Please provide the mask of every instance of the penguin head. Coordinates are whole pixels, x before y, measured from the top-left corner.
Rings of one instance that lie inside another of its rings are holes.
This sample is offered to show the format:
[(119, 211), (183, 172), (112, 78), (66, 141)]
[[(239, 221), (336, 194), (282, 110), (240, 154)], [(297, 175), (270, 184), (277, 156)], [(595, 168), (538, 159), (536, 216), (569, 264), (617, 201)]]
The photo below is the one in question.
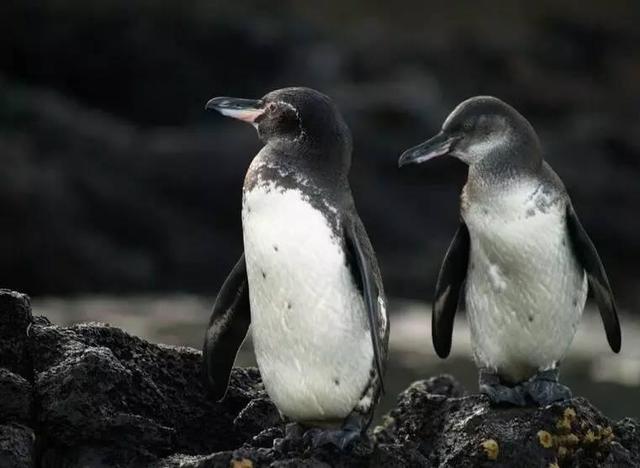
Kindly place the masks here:
[(257, 100), (222, 97), (212, 98), (206, 105), (206, 109), (214, 109), (226, 116), (250, 123), (256, 128), (259, 137), (265, 144), (282, 149), (281, 154), (290, 156), (299, 155), (309, 158), (326, 158), (335, 154), (349, 166), (350, 161), (351, 147), (351, 134), (341, 114), (330, 98), (315, 90), (301, 87), (292, 87), (273, 91)]
[(450, 155), (459, 159), (474, 168), (481, 168), (495, 172), (507, 168), (511, 170), (539, 166), (541, 159), (539, 141), (533, 128), (527, 120), (512, 107), (497, 98), (488, 96), (478, 96), (469, 99), (458, 105), (445, 120), (441, 130), (437, 135), (423, 143), (407, 150), (402, 154), (398, 162), (400, 167), (413, 163), (421, 163), (439, 156)]

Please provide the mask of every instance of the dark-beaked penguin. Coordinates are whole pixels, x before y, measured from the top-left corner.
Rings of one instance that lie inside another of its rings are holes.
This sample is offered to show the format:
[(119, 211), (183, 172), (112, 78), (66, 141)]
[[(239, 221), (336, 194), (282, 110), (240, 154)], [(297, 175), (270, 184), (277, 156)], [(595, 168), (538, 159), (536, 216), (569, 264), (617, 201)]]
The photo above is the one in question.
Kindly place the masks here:
[(557, 367), (570, 347), (582, 314), (589, 284), (598, 304), (609, 344), (614, 352), (620, 352), (621, 333), (613, 296), (607, 276), (594, 246), (579, 221), (561, 180), (543, 159), (539, 140), (531, 124), (513, 108), (496, 98), (479, 96), (459, 104), (445, 121), (439, 134), (402, 154), (398, 164), (421, 163), (437, 156), (452, 155), (469, 165), (468, 178), (461, 195), (461, 222), (444, 259), (437, 282), (432, 319), (432, 339), (437, 354), (443, 358), (449, 355), (454, 319), (460, 294), (463, 293), (470, 327), (474, 358), (480, 370), (480, 390), (494, 401), (523, 405), (533, 402), (542, 405), (572, 396), (569, 389), (559, 383)]
[[(350, 131), (335, 105), (327, 96), (308, 88), (287, 88), (274, 91), (257, 100), (222, 97), (211, 99), (205, 106), (227, 116), (253, 124), (265, 145), (253, 159), (245, 178), (242, 201), (244, 252), (224, 284), (217, 298), (204, 343), (204, 373), (213, 396), (218, 399), (224, 396), (235, 356), (250, 323), (258, 366), (268, 394), (286, 419), (316, 428), (311, 437), (315, 445), (331, 442), (342, 448), (366, 430), (382, 390), (382, 377), (386, 360), (389, 329), (382, 281), (375, 254), (355, 207), (348, 180), (352, 148)], [(298, 425), (295, 432), (298, 436), (302, 429)]]

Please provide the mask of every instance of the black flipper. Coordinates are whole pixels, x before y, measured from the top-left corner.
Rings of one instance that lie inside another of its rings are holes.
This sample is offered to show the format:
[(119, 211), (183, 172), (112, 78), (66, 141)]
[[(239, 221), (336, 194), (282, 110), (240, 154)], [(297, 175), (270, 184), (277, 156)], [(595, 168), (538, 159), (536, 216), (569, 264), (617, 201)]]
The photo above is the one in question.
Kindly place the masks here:
[(205, 337), (203, 349), (203, 375), (205, 379), (205, 383), (214, 399), (218, 401), (224, 398), (227, 388), (232, 367), (237, 353), (247, 333), (250, 323), (250, 309), (248, 284), (244, 253), (226, 279), (216, 299)]
[[(358, 234), (355, 222), (347, 220), (345, 228), (345, 239), (348, 249), (353, 255), (356, 265), (349, 265), (354, 274), (356, 283), (360, 282), (368, 318), (375, 361), (381, 389), (384, 394), (383, 371), (383, 365), (382, 360), (383, 352), (378, 332), (381, 326), (378, 320), (379, 316), (378, 291), (374, 270), (368, 258), (365, 254), (365, 249)], [(356, 266), (358, 270), (353, 270)]]
[(597, 303), (604, 326), (608, 342), (612, 350), (617, 354), (621, 348), (621, 331), (613, 294), (604, 268), (595, 247), (580, 222), (572, 206), (568, 204), (566, 210), (567, 227), (574, 253), (579, 262), (586, 272), (590, 288)]
[(459, 296), (467, 274), (470, 246), (469, 232), (465, 224), (462, 220), (444, 258), (437, 280), (432, 316), (432, 339), (435, 350), (439, 357), (445, 358), (450, 354), (454, 321), (459, 301)]

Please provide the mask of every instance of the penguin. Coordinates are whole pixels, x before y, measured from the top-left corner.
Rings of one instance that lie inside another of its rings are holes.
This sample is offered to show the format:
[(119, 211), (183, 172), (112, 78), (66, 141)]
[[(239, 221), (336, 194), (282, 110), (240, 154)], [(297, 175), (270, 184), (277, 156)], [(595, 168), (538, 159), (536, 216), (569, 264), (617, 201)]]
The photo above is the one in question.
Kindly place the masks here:
[(253, 159), (246, 174), (242, 194), (242, 220), (244, 252), (224, 283), (217, 297), (206, 334), (203, 349), (203, 369), (207, 386), (215, 400), (224, 398), (235, 356), (250, 326), (258, 365), (267, 392), (288, 424), (286, 439), (309, 435), (314, 445), (332, 444), (344, 448), (365, 433), (382, 390), (389, 332), (383, 283), (374, 250), (356, 210), (348, 179), (351, 162), (352, 138), (348, 126), (330, 98), (312, 89), (297, 87), (276, 90), (257, 100), (217, 97), (208, 101), (205, 108), (254, 125), (264, 146)]
[(479, 388), (493, 402), (523, 406), (533, 404), (542, 405), (571, 398), (571, 390), (558, 382), (558, 366), (569, 349), (582, 315), (589, 287), (597, 303), (610, 347), (617, 354), (621, 347), (621, 332), (612, 290), (597, 251), (578, 218), (562, 181), (543, 158), (540, 141), (531, 124), (511, 106), (494, 97), (479, 96), (468, 99), (457, 106), (446, 119), (439, 133), (427, 141), (404, 152), (399, 159), (399, 166), (424, 162), (436, 157), (450, 155), (468, 164), (468, 178), (461, 195), (460, 223), (443, 260), (437, 281), (432, 316), (432, 339), (436, 354), (445, 359), (450, 351), (454, 319), (459, 303), (463, 299), (470, 326), (473, 356), (479, 370)]

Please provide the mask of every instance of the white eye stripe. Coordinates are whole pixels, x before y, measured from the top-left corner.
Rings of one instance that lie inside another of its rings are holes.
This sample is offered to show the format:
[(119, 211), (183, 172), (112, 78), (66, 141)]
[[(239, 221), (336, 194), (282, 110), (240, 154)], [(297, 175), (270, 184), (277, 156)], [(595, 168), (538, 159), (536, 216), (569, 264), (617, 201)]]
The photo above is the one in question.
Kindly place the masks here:
[(274, 101), (268, 104), (267, 109), (271, 110), (278, 106), (278, 105), (283, 106), (291, 110), (296, 116), (298, 124), (299, 131), (297, 136), (292, 141), (297, 141), (301, 139), (305, 136), (305, 132), (302, 124), (302, 120), (299, 112), (297, 108), (291, 104), (287, 102), (279, 100), (281, 101)]
[(291, 104), (284, 101), (275, 101), (275, 102), (270, 104), (275, 105), (280, 105), (288, 108), (294, 112), (299, 120), (300, 120), (300, 116), (298, 110)]

